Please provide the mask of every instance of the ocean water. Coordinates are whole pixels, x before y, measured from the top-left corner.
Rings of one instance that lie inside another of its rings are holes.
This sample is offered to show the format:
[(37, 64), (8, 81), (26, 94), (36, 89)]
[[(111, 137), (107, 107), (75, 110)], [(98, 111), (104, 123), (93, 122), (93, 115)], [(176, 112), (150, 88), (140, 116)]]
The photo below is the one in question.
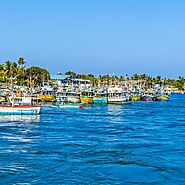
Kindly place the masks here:
[(176, 184), (185, 184), (185, 95), (172, 95), (170, 101), (166, 102), (136, 102), (126, 106), (113, 105), (103, 106), (88, 106), (81, 109), (66, 109), (58, 110), (54, 108), (43, 108), (41, 115), (35, 116), (0, 116), (0, 184), (6, 185), (11, 184), (27, 185), (31, 184), (35, 185), (50, 184), (140, 184), (150, 184), (154, 185), (159, 184)]

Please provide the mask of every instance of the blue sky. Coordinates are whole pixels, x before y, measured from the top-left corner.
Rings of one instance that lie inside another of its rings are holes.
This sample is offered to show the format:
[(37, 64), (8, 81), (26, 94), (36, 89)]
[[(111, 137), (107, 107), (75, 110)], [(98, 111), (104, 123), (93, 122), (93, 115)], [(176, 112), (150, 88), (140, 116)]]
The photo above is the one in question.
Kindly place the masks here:
[(180, 75), (185, 76), (185, 4), (185, 0), (47, 0), (0, 0), (0, 62), (2, 63), (7, 60), (17, 61), (19, 57), (24, 57), (27, 62), (27, 66), (36, 65), (48, 69), (53, 75), (59, 71), (64, 72), (70, 70), (80, 73), (109, 74), (114, 73), (118, 75), (133, 74), (138, 73), (140, 74), (145, 73), (151, 75), (160, 75), (174, 78)]

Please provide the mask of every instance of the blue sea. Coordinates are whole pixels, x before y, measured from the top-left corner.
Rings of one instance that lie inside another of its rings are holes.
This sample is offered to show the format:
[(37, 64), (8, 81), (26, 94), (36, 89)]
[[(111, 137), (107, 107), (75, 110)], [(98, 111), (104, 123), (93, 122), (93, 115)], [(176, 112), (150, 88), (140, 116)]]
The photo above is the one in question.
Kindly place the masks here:
[(5, 185), (24, 185), (79, 184), (130, 184), (135, 185), (139, 184), (143, 185), (148, 184), (154, 185), (161, 184), (180, 185), (185, 184), (185, 95), (172, 95), (170, 101), (166, 102), (135, 102), (128, 106), (112, 105), (103, 106), (99, 105), (86, 106), (82, 109), (59, 109), (48, 107), (42, 107), (42, 114), (35, 116), (0, 116), (0, 184)]

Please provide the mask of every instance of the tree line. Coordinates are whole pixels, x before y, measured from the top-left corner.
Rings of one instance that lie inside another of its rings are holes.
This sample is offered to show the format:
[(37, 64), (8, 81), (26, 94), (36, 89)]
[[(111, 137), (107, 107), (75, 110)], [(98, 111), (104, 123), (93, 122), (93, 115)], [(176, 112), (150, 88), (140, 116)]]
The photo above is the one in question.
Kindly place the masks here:
[[(44, 82), (50, 80), (50, 74), (48, 70), (35, 66), (31, 66), (33, 67), (26, 68), (26, 62), (24, 58), (19, 58), (17, 62), (11, 61), (9, 60), (1, 64), (0, 65), (0, 82), (5, 82), (9, 84), (25, 85), (29, 85), (38, 86), (44, 85)], [(118, 81), (117, 82), (133, 80), (137, 81), (140, 80), (144, 80), (148, 86), (151, 86), (155, 84), (173, 86), (179, 89), (180, 90), (184, 90), (185, 80), (185, 78), (181, 76), (180, 75), (178, 79), (171, 79), (163, 78), (160, 76), (153, 77), (145, 74), (135, 74), (131, 76), (125, 75), (119, 76), (119, 77), (114, 74), (110, 75), (100, 75), (96, 76), (92, 74), (78, 74), (72, 71), (68, 71), (64, 74), (76, 78), (78, 78), (86, 80), (90, 80), (93, 85), (97, 85), (99, 83), (103, 83), (111, 81), (114, 82)], [(61, 71), (58, 75), (62, 75)]]
[(41, 84), (45, 82), (43, 81), (47, 79), (50, 79), (50, 73), (45, 69), (39, 67), (33, 66), (29, 68), (26, 68), (26, 62), (24, 58), (19, 58), (17, 62), (11, 61), (9, 60), (1, 64), (0, 65), (0, 82), (3, 83), (13, 84), (20, 85), (31, 85), (36, 86)]
[(81, 78), (85, 80), (90, 80), (92, 84), (93, 83), (97, 84), (98, 82), (102, 83), (100, 82), (119, 81), (125, 81), (136, 80), (134, 81), (142, 80), (146, 82), (146, 85), (151, 86), (157, 84), (167, 86), (172, 86), (179, 89), (180, 90), (185, 90), (184, 88), (185, 84), (185, 78), (181, 76), (180, 75), (178, 79), (171, 79), (163, 78), (160, 76), (153, 77), (145, 74), (135, 74), (131, 76), (126, 75), (122, 76), (119, 76), (119, 77), (113, 74), (111, 75), (101, 75), (95, 76), (92, 74), (78, 74), (74, 72), (70, 71), (68, 71), (64, 74), (77, 78)]

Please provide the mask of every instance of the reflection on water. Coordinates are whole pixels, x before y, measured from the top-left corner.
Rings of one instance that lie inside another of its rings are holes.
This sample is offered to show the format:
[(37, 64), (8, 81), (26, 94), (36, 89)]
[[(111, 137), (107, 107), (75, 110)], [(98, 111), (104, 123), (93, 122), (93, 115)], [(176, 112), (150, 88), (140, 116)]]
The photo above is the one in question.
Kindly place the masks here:
[(2, 147), (0, 154), (7, 155), (7, 154), (18, 153), (18, 154), (27, 152), (32, 149), (32, 145), (35, 141), (36, 143), (40, 137), (38, 130), (39, 126), (38, 125), (40, 122), (40, 115), (1, 115), (0, 118), (0, 140), (1, 146), (6, 145), (6, 147)]
[(119, 123), (123, 123), (125, 122), (124, 119), (124, 115), (128, 105), (112, 105), (114, 104), (110, 105), (107, 107), (107, 111), (109, 118), (110, 116), (110, 121), (115, 124)]
[(31, 121), (38, 122), (40, 121), (40, 115), (0, 115), (0, 118), (1, 122), (14, 121), (27, 122), (25, 123), (29, 122), (33, 122)]

